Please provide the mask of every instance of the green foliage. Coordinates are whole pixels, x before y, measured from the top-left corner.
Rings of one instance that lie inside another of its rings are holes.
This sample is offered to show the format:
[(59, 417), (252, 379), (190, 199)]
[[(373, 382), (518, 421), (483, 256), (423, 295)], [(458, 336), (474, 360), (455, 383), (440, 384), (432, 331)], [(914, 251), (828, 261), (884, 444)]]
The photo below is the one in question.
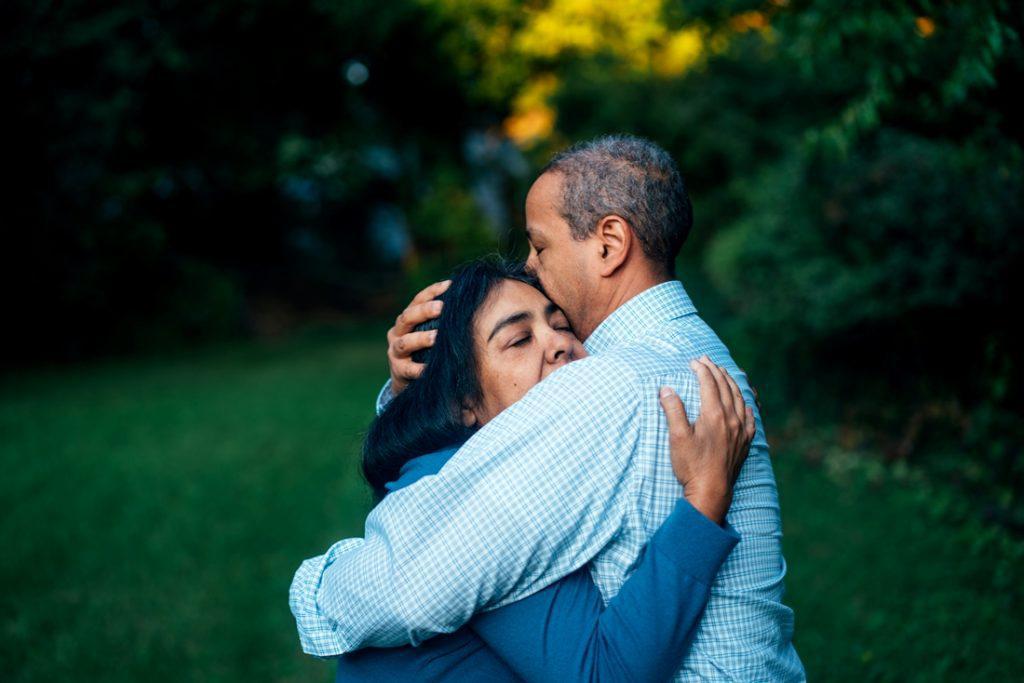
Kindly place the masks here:
[[(1009, 83), (1023, 68), (1018, 18), (1002, 2), (914, 7), (898, 3), (867, 3), (851, 8), (813, 2), (777, 13), (779, 57), (798, 67), (818, 97), (816, 121), (777, 158), (728, 181), (741, 206), (711, 241), (703, 265), (734, 314), (728, 326), (753, 369), (796, 404), (811, 408), (817, 419), (835, 421), (859, 432), (889, 460), (912, 459), (938, 480), (967, 495), (982, 515), (1019, 530), (1024, 506), (1016, 493), (1022, 483), (1018, 415), (1023, 405), (1018, 328), (1006, 313), (1022, 291), (1021, 268), (1024, 252), (1015, 234), (1024, 217), (1021, 131), (1009, 102)], [(845, 103), (840, 110), (829, 103), (834, 97)]]
[(414, 206), (410, 216), (411, 231), (417, 248), (416, 284), (423, 286), (446, 276), (452, 265), (466, 261), (497, 249), (500, 226), (489, 225), (467, 186), (468, 178), (456, 169), (450, 167), (437, 169), (419, 200)]
[[(947, 488), (930, 485), (930, 478), (911, 468), (883, 468), (871, 454), (849, 452), (835, 446), (841, 435), (806, 429), (800, 444), (775, 441), (774, 458), (780, 489), (788, 567), (786, 600), (796, 613), (796, 645), (811, 680), (864, 681), (1007, 680), (1024, 664), (1013, 636), (1024, 596), (1018, 580), (1024, 568), (1024, 545), (1003, 530), (980, 523), (970, 504)], [(824, 467), (811, 467), (797, 453), (814, 447), (827, 450)]]
[(244, 307), (225, 300), (229, 288), (251, 305), (266, 297), (284, 299), (296, 308), (366, 306), (365, 285), (395, 280), (395, 273), (383, 272), (367, 232), (377, 206), (407, 205), (434, 167), (458, 162), (460, 143), (472, 110), (436, 47), (442, 22), (411, 1), (382, 3), (362, 1), (294, 6), (288, 3), (215, 2), (192, 9), (176, 3), (129, 3), (106, 9), (84, 1), (47, 5), (28, 2), (6, 3), (0, 13), (0, 68), (7, 77), (7, 130), (14, 131), (8, 157), (13, 172), (4, 206), (11, 237), (1, 257), (4, 305), (14, 323), (4, 345), (13, 359), (51, 360), (180, 343), (195, 338), (195, 309), (206, 310), (205, 336), (238, 333), (245, 329)]
[(1008, 304), (1024, 249), (1013, 236), (1024, 217), (1024, 182), (1019, 151), (977, 150), (888, 130), (878, 133), (870, 146), (862, 145), (841, 165), (790, 157), (742, 186), (749, 204), (743, 218), (719, 234), (709, 250), (707, 265), (721, 291), (727, 294), (748, 324), (783, 335), (777, 341), (793, 343), (808, 337), (825, 341), (864, 326), (917, 323), (915, 316), (974, 309), (993, 315)]
[(844, 103), (825, 126), (809, 131), (808, 139), (846, 154), (856, 142), (859, 135), (877, 130), (894, 111), (902, 110), (919, 119), (948, 120), (963, 112), (968, 99), (996, 86), (996, 67), (1010, 49), (1019, 51), (1019, 28), (1009, 3), (1004, 0), (965, 3), (935, 2), (917, 3), (870, 1), (851, 6), (824, 0), (812, 0), (781, 10), (774, 17), (781, 48), (806, 79), (826, 81), (843, 94)]

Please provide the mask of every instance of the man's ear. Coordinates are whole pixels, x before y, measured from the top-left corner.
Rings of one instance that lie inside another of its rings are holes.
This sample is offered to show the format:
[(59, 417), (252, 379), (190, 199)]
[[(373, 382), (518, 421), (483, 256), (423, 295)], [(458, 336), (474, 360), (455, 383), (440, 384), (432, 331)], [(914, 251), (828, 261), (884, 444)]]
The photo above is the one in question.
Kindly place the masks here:
[(634, 237), (632, 229), (624, 218), (614, 214), (603, 217), (598, 223), (595, 234), (598, 246), (601, 250), (601, 263), (599, 274), (604, 277), (611, 276), (625, 263), (633, 246)]

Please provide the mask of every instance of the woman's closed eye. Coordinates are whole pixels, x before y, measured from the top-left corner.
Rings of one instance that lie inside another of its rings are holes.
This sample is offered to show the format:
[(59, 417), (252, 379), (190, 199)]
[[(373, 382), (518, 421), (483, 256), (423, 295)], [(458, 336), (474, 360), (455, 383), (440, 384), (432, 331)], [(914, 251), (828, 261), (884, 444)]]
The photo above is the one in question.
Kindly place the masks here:
[(515, 347), (521, 347), (526, 345), (532, 338), (532, 334), (525, 334), (527, 335), (518, 338), (512, 342), (511, 342), (510, 346)]

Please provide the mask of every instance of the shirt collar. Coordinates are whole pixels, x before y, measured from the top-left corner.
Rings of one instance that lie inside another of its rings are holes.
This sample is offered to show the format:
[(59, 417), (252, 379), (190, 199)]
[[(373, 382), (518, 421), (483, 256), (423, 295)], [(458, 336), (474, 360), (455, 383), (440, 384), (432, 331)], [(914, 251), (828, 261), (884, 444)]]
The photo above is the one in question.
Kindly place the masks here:
[(588, 338), (584, 344), (588, 354), (597, 354), (623, 343), (636, 339), (655, 325), (687, 315), (695, 313), (696, 309), (679, 280), (671, 280), (645, 290), (622, 305), (603, 321)]

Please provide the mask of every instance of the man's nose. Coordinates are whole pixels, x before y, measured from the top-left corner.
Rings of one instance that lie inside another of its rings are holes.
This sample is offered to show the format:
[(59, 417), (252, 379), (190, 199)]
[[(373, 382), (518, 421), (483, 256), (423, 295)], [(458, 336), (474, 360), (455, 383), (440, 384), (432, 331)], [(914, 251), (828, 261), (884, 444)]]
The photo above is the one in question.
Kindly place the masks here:
[(532, 277), (536, 277), (536, 259), (535, 254), (531, 251), (524, 265), (524, 269), (527, 274)]

